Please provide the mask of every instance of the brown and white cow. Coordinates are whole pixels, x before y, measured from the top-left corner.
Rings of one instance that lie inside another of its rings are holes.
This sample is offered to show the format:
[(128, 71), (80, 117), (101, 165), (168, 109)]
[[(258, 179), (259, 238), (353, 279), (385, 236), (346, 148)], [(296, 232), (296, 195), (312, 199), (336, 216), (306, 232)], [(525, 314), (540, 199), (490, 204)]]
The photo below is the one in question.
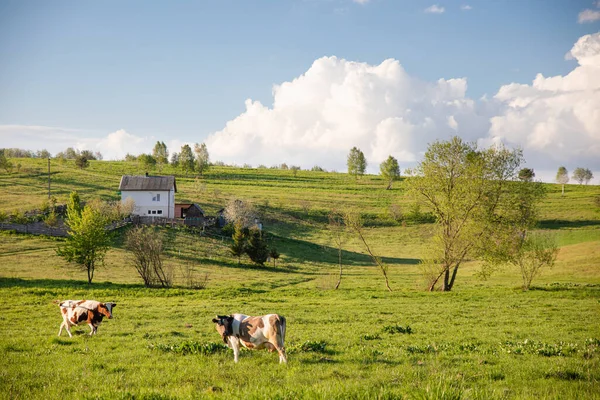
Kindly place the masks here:
[(287, 363), (287, 358), (284, 345), (286, 326), (286, 321), (285, 317), (275, 314), (270, 314), (262, 316), (249, 316), (241, 314), (235, 314), (228, 316), (221, 316), (217, 315), (212, 321), (216, 324), (216, 328), (223, 340), (234, 351), (234, 360), (237, 364), (239, 357), (240, 342), (245, 347), (249, 349), (261, 349), (265, 348), (271, 351), (277, 350), (279, 354), (279, 359), (280, 363)]
[(93, 300), (68, 300), (60, 302), (59, 305), (63, 319), (58, 335), (60, 336), (64, 327), (71, 338), (72, 335), (69, 327), (81, 324), (86, 323), (90, 326), (91, 330), (90, 335), (96, 334), (98, 326), (101, 323), (104, 316), (110, 319), (112, 318), (112, 310), (117, 304), (110, 302), (104, 303)]

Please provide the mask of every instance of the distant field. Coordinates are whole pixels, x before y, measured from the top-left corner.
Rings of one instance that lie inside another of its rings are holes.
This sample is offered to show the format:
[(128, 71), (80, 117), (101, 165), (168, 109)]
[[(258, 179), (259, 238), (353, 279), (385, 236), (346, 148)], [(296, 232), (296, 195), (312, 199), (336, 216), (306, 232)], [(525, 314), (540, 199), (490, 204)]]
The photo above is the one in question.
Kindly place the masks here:
[[(0, 398), (188, 399), (193, 398), (392, 398), (425, 399), (600, 398), (600, 211), (593, 200), (600, 195), (600, 187), (569, 185), (563, 198), (558, 185), (548, 185), (549, 195), (542, 207), (542, 220), (539, 228), (554, 233), (561, 248), (556, 266), (535, 281), (533, 290), (521, 292), (518, 272), (504, 268), (485, 282), (476, 277), (477, 263), (465, 264), (451, 293), (424, 293), (418, 262), (429, 239), (429, 224), (395, 221), (390, 209), (410, 214), (412, 207), (401, 180), (389, 192), (378, 176), (366, 176), (357, 180), (342, 173), (297, 172), (276, 170), (214, 167), (203, 178), (177, 176), (177, 201), (196, 201), (211, 215), (233, 197), (250, 200), (262, 211), (265, 227), (282, 256), (276, 266), (254, 267), (246, 260), (240, 265), (228, 254), (228, 238), (201, 237), (181, 230), (169, 231), (167, 263), (175, 269), (175, 289), (144, 289), (118, 239), (91, 286), (86, 284), (84, 274), (69, 267), (55, 254), (57, 239), (0, 233), (0, 296), (3, 306), (0, 325), (0, 347), (7, 367), (0, 369)], [(243, 352), (238, 366), (233, 364), (233, 354), (216, 346), (220, 339), (210, 320), (215, 315), (236, 312), (251, 314), (278, 312), (287, 317), (289, 365), (277, 365), (277, 355), (263, 352)], [(63, 203), (73, 189), (85, 199), (97, 197), (116, 200), (120, 174), (143, 174), (144, 170), (129, 162), (95, 162), (85, 171), (52, 160), (51, 191)], [(325, 228), (327, 212), (333, 207), (355, 207), (367, 214), (369, 225), (366, 235), (376, 253), (389, 265), (392, 293), (388, 293), (376, 268), (355, 239), (349, 237), (344, 247), (345, 271), (339, 291), (332, 290), (337, 274), (337, 251)], [(0, 173), (0, 212), (37, 208), (47, 196), (46, 161), (20, 159), (20, 172)], [(89, 338), (87, 327), (74, 328), (75, 336), (56, 338), (61, 319), (55, 299), (91, 298), (117, 302), (114, 320), (104, 320), (96, 337)], [(191, 265), (199, 277), (209, 277), (205, 290), (186, 290), (183, 269)]]

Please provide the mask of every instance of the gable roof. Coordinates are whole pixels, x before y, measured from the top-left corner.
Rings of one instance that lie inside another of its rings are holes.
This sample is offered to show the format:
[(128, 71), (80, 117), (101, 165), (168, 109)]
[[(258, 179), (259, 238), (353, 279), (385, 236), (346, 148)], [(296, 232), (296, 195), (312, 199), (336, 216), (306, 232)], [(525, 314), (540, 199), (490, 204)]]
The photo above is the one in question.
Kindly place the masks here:
[(123, 175), (119, 187), (119, 191), (169, 191), (173, 188), (176, 193), (177, 191), (175, 177), (173, 176), (139, 176)]

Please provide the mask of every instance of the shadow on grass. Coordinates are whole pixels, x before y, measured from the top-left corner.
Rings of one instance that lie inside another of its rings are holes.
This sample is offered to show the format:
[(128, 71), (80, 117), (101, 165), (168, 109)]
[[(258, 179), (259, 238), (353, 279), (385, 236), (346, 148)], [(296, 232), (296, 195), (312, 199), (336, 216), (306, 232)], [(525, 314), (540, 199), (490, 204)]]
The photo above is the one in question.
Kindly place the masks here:
[(0, 277), (0, 288), (15, 288), (13, 287), (23, 288), (54, 289), (102, 290), (109, 289), (113, 290), (118, 289), (147, 289), (141, 284), (120, 284), (109, 282), (101, 282), (89, 284), (85, 281), (81, 280), (53, 279), (30, 279), (12, 278)]
[[(288, 261), (299, 263), (306, 262), (311, 262), (333, 264), (338, 265), (338, 249), (333, 247), (320, 245), (306, 241), (279, 237), (275, 237), (275, 241), (279, 244)], [(374, 262), (369, 255), (352, 251), (342, 250), (342, 263), (347, 266), (364, 265), (372, 264)], [(417, 265), (421, 260), (412, 258), (382, 257), (381, 260), (386, 264)]]
[(562, 220), (543, 220), (538, 223), (538, 227), (542, 229), (551, 229), (574, 228), (580, 228), (594, 226), (600, 226), (600, 220), (580, 220), (576, 221)]

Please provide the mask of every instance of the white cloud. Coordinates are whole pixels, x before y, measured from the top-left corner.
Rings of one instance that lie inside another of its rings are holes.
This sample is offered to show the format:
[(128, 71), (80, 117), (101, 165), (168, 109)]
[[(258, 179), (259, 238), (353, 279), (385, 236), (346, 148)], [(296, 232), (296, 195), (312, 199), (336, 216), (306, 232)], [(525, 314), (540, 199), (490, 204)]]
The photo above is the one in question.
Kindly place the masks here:
[(600, 20), (600, 11), (593, 10), (589, 9), (587, 9), (579, 13), (578, 18), (578, 23), (580, 24), (587, 23), (591, 23)]
[(37, 150), (46, 149), (54, 155), (70, 147), (80, 150), (88, 150), (101, 152), (105, 160), (123, 159), (126, 153), (137, 154), (150, 152), (156, 140), (151, 137), (140, 137), (130, 134), (123, 129), (110, 133), (103, 137), (96, 132), (55, 127), (24, 125), (0, 125), (0, 136), (4, 147), (18, 148), (36, 151)]
[(461, 6), (461, 10), (468, 11), (468, 10), (472, 10), (472, 6), (466, 4)]
[(580, 65), (565, 76), (544, 77), (541, 73), (537, 75), (531, 85), (514, 83), (502, 86), (494, 98), (502, 104), (503, 109), (498, 115), (492, 118), (488, 141), (506, 143), (513, 146), (518, 145), (525, 149), (526, 157), (542, 168), (557, 167), (559, 163), (567, 164), (575, 160), (583, 166), (594, 169), (600, 169), (600, 33), (583, 36), (575, 43), (569, 54)]
[(475, 102), (465, 96), (467, 85), (465, 79), (441, 79), (436, 82), (424, 82), (408, 74), (396, 60), (389, 59), (376, 66), (332, 57), (324, 57), (317, 60), (302, 76), (273, 88), (273, 108), (250, 99), (246, 100), (246, 111), (226, 124), (223, 129), (210, 135), (206, 142), (213, 160), (220, 160), (230, 163), (243, 163), (272, 165), (284, 162), (308, 168), (316, 164), (328, 169), (344, 170), (346, 155), (351, 147), (356, 146), (362, 149), (371, 165), (371, 170), (376, 171), (380, 162), (392, 154), (402, 163), (411, 163), (419, 159), (428, 142), (457, 133), (471, 139), (477, 139), (476, 133), (487, 130), (488, 118), (479, 114)]
[(432, 5), (424, 10), (425, 13), (429, 13), (440, 14), (445, 12), (445, 8), (437, 5)]

